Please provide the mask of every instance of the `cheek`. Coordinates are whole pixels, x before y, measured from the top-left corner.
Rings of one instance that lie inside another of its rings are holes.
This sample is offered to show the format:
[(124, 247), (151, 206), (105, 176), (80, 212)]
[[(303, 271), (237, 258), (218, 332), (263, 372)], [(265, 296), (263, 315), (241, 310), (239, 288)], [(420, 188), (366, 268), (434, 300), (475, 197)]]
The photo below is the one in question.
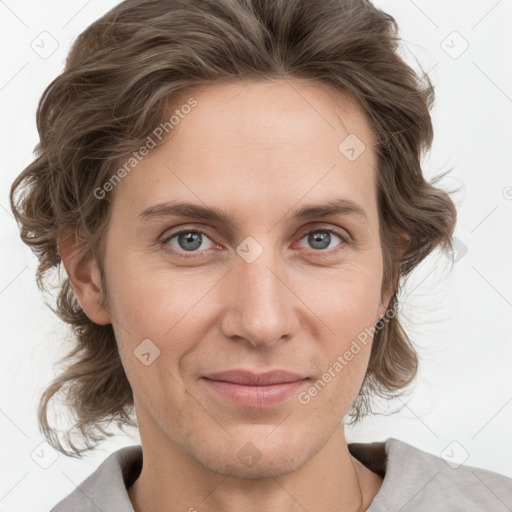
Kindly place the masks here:
[(381, 276), (379, 272), (369, 272), (361, 268), (345, 268), (345, 272), (338, 273), (323, 287), (324, 293), (316, 295), (318, 305), (314, 308), (322, 314), (318, 315), (328, 327), (331, 335), (325, 338), (322, 343), (323, 356), (322, 361), (323, 373), (319, 387), (325, 386), (329, 388), (324, 397), (330, 407), (339, 412), (349, 407), (357, 395), (365, 375), (370, 355), (378, 305), (380, 297), (380, 282)]
[(163, 265), (153, 268), (147, 265), (148, 256), (142, 257), (136, 255), (129, 258), (118, 259), (110, 274), (111, 278), (109, 287), (112, 295), (112, 312), (118, 322), (124, 324), (133, 337), (138, 336), (162, 338), (167, 333), (175, 328), (189, 312), (198, 310), (204, 303), (200, 300), (216, 282), (210, 272), (210, 277), (198, 271), (194, 274), (183, 269), (177, 269), (171, 270)]
[(214, 272), (194, 275), (190, 272), (143, 268), (142, 265), (129, 265), (118, 259), (118, 265), (110, 275), (111, 279), (109, 286), (111, 298), (113, 322), (120, 353), (128, 378), (140, 379), (143, 374), (143, 380), (138, 387), (154, 384), (155, 372), (147, 372), (136, 357), (142, 342), (146, 343), (151, 351), (152, 345), (145, 340), (150, 340), (159, 350), (153, 349), (159, 355), (155, 361), (153, 369), (164, 367), (181, 381), (180, 366), (197, 347), (212, 319), (215, 315), (216, 302), (212, 299), (214, 294), (209, 295), (219, 278)]
[(308, 300), (314, 301), (315, 309), (321, 318), (325, 318), (325, 323), (335, 332), (334, 336), (343, 345), (349, 340), (355, 338), (361, 332), (375, 325), (380, 300), (381, 284), (382, 276), (377, 266), (373, 267), (358, 265), (347, 265), (339, 269), (329, 277), (323, 280), (321, 286), (317, 286), (315, 294), (308, 292)]

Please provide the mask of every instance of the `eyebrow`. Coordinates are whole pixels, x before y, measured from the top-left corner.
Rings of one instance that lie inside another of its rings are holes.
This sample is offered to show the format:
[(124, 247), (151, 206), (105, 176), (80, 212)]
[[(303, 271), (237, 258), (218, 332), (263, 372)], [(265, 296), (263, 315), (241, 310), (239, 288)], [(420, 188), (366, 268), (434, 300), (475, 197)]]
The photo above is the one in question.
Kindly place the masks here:
[[(203, 206), (186, 202), (166, 202), (153, 205), (146, 208), (138, 214), (139, 218), (144, 221), (154, 220), (174, 216), (191, 218), (212, 221), (227, 225), (236, 225), (235, 219), (228, 213), (216, 208)], [(316, 217), (324, 217), (334, 215), (349, 215), (357, 217), (368, 222), (368, 217), (365, 211), (360, 205), (349, 199), (340, 198), (320, 204), (312, 204), (304, 206), (293, 213), (292, 218), (299, 219), (306, 219)]]

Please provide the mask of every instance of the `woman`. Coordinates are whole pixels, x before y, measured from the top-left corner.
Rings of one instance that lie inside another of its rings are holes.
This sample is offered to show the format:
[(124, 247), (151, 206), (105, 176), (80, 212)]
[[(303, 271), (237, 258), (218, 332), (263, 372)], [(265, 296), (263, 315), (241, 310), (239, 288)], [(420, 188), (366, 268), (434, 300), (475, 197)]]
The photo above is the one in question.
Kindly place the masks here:
[[(396, 22), (367, 1), (125, 1), (112, 10), (81, 34), (70, 53), (65, 70), (48, 88), (39, 104), (38, 124), (41, 140), (37, 157), (14, 182), (10, 200), (24, 240), (39, 256), (38, 281), (43, 285), (47, 271), (62, 264), (68, 276), (61, 283), (56, 312), (75, 329), (76, 349), (66, 358), (67, 366), (42, 396), (39, 418), (49, 444), (67, 455), (80, 455), (103, 439), (108, 422), (138, 426), (142, 446), (121, 449), (53, 510), (282, 510), (491, 510), (512, 501), (512, 481), (503, 475), (446, 461), (393, 438), (381, 443), (346, 443), (342, 420), (347, 414), (355, 423), (371, 412), (371, 396), (392, 397), (413, 381), (419, 364), (416, 352), (399, 321), (398, 284), (437, 247), (450, 251), (457, 210), (447, 194), (424, 179), (419, 159), (434, 137), (429, 110), (435, 97), (427, 74), (422, 81), (396, 53)], [(62, 438), (49, 421), (49, 402), (62, 392), (77, 421)]]

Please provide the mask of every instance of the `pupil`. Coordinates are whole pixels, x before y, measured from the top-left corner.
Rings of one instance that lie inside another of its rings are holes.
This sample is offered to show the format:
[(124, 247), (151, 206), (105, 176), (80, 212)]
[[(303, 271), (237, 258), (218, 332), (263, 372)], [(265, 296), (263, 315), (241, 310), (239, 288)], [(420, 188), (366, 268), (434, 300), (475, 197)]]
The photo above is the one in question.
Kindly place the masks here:
[(317, 232), (314, 234), (310, 234), (309, 237), (309, 241), (314, 248), (320, 249), (324, 249), (329, 246), (330, 240), (330, 233), (326, 232)]
[(201, 233), (196, 233), (189, 232), (185, 234), (181, 234), (178, 238), (179, 242), (181, 248), (187, 251), (191, 251), (196, 249), (200, 247), (201, 243)]

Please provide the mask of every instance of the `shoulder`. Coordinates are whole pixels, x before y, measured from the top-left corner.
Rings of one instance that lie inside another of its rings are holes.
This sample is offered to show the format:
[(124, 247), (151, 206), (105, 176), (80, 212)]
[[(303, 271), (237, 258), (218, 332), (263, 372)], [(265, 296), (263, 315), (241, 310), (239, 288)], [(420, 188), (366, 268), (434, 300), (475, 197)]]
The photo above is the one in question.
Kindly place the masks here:
[(512, 478), (487, 470), (467, 465), (460, 465), (451, 460), (455, 454), (449, 451), (441, 457), (429, 453), (397, 439), (390, 438), (383, 444), (386, 452), (386, 471), (382, 486), (367, 512), (378, 512), (393, 509), (399, 509), (403, 512), (412, 511), (418, 512), (435, 510), (458, 510), (466, 512), (490, 510), (497, 512), (512, 510)]
[(50, 512), (70, 512), (78, 510), (82, 512), (95, 512), (99, 510), (115, 512), (133, 512), (133, 508), (129, 499), (127, 489), (139, 475), (142, 467), (142, 449), (140, 445), (136, 445), (123, 448), (113, 453), (86, 479), (73, 491), (56, 505)]

